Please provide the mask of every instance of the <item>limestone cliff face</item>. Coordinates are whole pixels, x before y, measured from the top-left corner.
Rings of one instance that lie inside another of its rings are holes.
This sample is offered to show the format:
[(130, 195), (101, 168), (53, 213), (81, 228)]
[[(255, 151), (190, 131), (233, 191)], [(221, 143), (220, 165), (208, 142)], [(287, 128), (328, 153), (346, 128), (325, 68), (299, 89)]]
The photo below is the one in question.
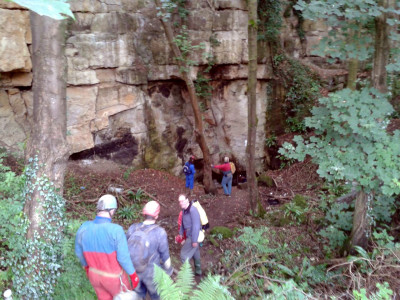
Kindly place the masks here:
[[(166, 169), (176, 173), (180, 173), (182, 161), (192, 153), (201, 159), (202, 155), (194, 137), (194, 118), (186, 89), (156, 13), (153, 0), (71, 0), (71, 6), (77, 21), (70, 21), (68, 26), (66, 54), (68, 62), (67, 95), (68, 140), (72, 158), (92, 157), (96, 155), (134, 166), (145, 166)], [(245, 0), (199, 0), (189, 2), (191, 12), (187, 24), (191, 40), (195, 43), (205, 42), (205, 49), (192, 54), (192, 58), (200, 65), (191, 69), (191, 76), (196, 79), (200, 68), (208, 63), (201, 53), (208, 52), (213, 55), (215, 62), (211, 72), (212, 98), (204, 104), (203, 115), (205, 134), (215, 163), (219, 162), (221, 156), (227, 154), (236, 161), (239, 168), (244, 168), (247, 131), (247, 11)], [(32, 106), (32, 66), (29, 48), (31, 44), (29, 13), (14, 4), (2, 1), (0, 7), (0, 145), (14, 151), (29, 135)], [(267, 63), (270, 59), (267, 51), (261, 51), (259, 57), (257, 93), (258, 97), (258, 121), (256, 153), (259, 171), (263, 169), (267, 108), (274, 104), (274, 99), (269, 99), (268, 83), (274, 77)], [(317, 36), (327, 28), (307, 25), (305, 42), (301, 43), (294, 28), (295, 17), (287, 18), (283, 34), (284, 48), (294, 57), (307, 57), (312, 45), (318, 42)]]

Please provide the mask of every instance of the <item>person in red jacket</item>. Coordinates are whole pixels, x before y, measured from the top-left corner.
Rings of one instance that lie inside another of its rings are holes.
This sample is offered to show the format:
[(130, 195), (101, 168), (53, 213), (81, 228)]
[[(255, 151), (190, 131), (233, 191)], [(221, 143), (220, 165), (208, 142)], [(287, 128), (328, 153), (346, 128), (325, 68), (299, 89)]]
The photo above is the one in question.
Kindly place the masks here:
[(127, 274), (130, 276), (133, 290), (137, 287), (139, 280), (131, 260), (126, 237), (123, 228), (119, 225), (112, 223), (112, 218), (117, 208), (117, 199), (112, 195), (104, 195), (98, 200), (97, 209), (97, 215), (93, 221), (87, 221), (81, 225), (77, 233), (75, 243), (75, 252), (91, 283), (96, 293), (99, 300), (112, 300), (114, 296), (121, 292), (121, 281), (126, 287), (130, 286)]
[(224, 157), (224, 164), (218, 165), (211, 165), (212, 169), (213, 168), (219, 169), (223, 173), (223, 177), (221, 182), (224, 192), (225, 195), (230, 197), (232, 188), (232, 181), (233, 175), (231, 170), (231, 166), (228, 157)]

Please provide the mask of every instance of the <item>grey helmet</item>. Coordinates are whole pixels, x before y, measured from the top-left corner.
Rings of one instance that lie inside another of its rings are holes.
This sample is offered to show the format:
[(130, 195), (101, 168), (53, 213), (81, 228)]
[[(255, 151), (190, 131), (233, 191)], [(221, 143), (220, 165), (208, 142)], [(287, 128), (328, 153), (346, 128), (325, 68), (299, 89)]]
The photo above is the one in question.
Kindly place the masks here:
[(102, 196), (101, 196), (97, 204), (97, 211), (102, 211), (106, 210), (117, 209), (117, 200), (113, 195), (107, 194)]

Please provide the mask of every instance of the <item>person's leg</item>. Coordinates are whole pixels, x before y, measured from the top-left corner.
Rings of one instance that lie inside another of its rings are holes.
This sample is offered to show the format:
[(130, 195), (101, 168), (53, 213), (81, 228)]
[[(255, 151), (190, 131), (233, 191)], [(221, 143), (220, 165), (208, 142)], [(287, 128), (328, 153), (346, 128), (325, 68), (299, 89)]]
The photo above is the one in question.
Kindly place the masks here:
[[(144, 282), (147, 288), (147, 292), (152, 300), (159, 300), (160, 298), (160, 297), (157, 292), (154, 281), (154, 272), (152, 267), (151, 269), (152, 271), (145, 275), (144, 280)], [(144, 300), (144, 297), (143, 298)]]
[(143, 299), (145, 299), (147, 291), (147, 288), (145, 283), (143, 279), (143, 274), (138, 274), (139, 280), (140, 278), (138, 286), (135, 288), (135, 292), (137, 292), (139, 296)]
[(228, 194), (229, 195), (231, 195), (232, 185), (232, 181), (233, 177), (231, 173), (228, 177), (228, 183), (227, 181), (228, 188), (227, 186)]
[(228, 195), (227, 182), (227, 178), (228, 180), (227, 176), (223, 176), (221, 183), (221, 184), (223, 188), (225, 196), (226, 195)]
[(180, 253), (181, 255), (181, 260), (183, 264), (186, 260), (190, 260), (192, 258), (198, 247), (194, 248), (192, 246), (192, 242), (190, 237), (187, 237), (187, 238), (182, 248)]
[(193, 256), (195, 269), (195, 274), (200, 276), (202, 275), (201, 264), (200, 254), (200, 250), (199, 246), (195, 248), (197, 249), (196, 250)]
[[(94, 289), (99, 300), (112, 300), (114, 296), (121, 292), (121, 286), (119, 278), (112, 278), (100, 275), (93, 272), (89, 272), (89, 279)], [(129, 281), (126, 274), (123, 274), (123, 282), (128, 289), (132, 288), (131, 287)]]

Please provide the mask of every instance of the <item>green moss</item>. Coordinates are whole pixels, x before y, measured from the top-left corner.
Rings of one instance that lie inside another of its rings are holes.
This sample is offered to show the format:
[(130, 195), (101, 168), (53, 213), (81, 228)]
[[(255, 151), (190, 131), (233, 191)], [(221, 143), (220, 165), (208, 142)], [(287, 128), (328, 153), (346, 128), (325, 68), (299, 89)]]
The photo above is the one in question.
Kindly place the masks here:
[(301, 208), (304, 209), (307, 207), (307, 198), (304, 197), (304, 196), (297, 194), (296, 194), (293, 199), (293, 201), (295, 205), (296, 206)]
[(230, 229), (226, 227), (222, 226), (215, 226), (210, 230), (210, 234), (218, 236), (222, 236), (222, 240), (223, 239), (231, 238), (233, 235), (233, 231)]
[(269, 176), (265, 174), (261, 174), (257, 179), (258, 185), (264, 185), (268, 187), (275, 187), (275, 184), (272, 178)]

